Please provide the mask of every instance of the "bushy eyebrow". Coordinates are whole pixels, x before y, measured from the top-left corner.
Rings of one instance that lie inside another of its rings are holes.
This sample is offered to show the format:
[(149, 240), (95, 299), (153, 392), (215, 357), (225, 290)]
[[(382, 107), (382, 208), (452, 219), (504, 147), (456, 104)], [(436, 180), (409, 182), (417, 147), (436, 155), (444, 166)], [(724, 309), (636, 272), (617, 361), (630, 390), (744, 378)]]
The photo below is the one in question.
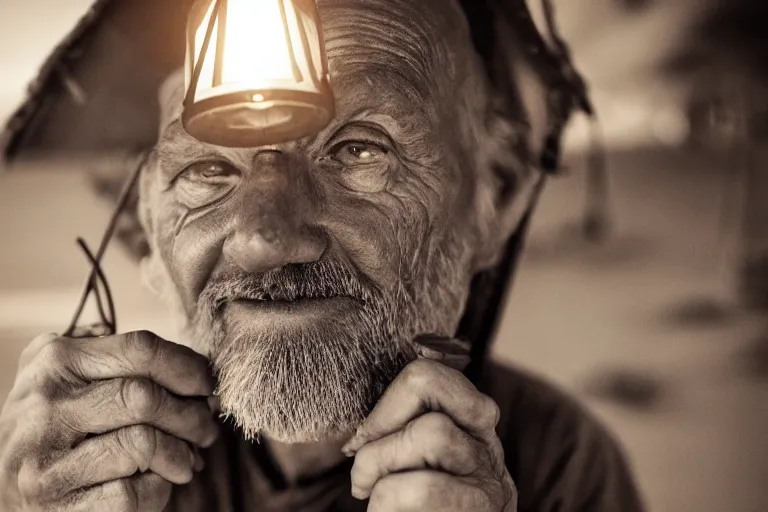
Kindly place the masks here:
[(174, 144), (181, 139), (189, 136), (184, 129), (180, 118), (176, 118), (164, 128), (159, 138), (158, 145)]
[(187, 133), (184, 129), (180, 117), (173, 121), (164, 129), (159, 138), (156, 149), (160, 161), (165, 163), (189, 161), (206, 158), (216, 154), (214, 147), (197, 140)]

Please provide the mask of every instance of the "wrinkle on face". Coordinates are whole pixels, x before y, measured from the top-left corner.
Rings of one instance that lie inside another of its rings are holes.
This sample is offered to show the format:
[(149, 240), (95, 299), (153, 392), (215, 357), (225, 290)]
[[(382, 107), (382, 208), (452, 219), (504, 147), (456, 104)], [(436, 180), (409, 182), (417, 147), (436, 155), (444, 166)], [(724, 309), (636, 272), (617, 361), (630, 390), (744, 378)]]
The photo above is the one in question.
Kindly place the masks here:
[[(337, 100), (337, 117), (329, 127), (310, 141), (298, 141), (294, 147), (316, 155), (335, 130), (349, 122), (362, 121), (380, 126), (391, 137), (397, 159), (385, 178), (373, 168), (368, 174), (360, 173), (354, 178), (371, 181), (370, 187), (362, 189), (373, 222), (389, 226), (386, 237), (395, 242), (402, 260), (397, 267), (422, 269), (435, 255), (436, 238), (445, 238), (446, 226), (461, 217), (456, 212), (471, 204), (474, 184), (473, 169), (463, 168), (458, 163), (471, 160), (458, 153), (469, 150), (462, 125), (459, 93), (472, 71), (468, 31), (463, 15), (455, 2), (439, 0), (416, 2), (405, 0), (320, 0), (319, 7), (325, 30), (325, 43), (330, 62), (331, 78)], [(179, 83), (175, 93), (164, 92), (171, 100), (164, 118), (171, 119), (158, 147), (162, 172), (175, 173), (189, 161), (209, 158), (225, 158), (241, 168), (249, 168), (254, 149), (221, 148), (201, 143), (187, 136), (174, 114), (184, 93)], [(342, 224), (332, 216), (342, 217), (344, 196), (328, 197), (322, 191), (335, 181), (333, 176), (317, 176), (315, 191), (330, 206), (318, 208), (322, 212), (335, 211), (321, 222), (326, 225)], [(348, 216), (348, 222), (361, 218), (353, 209)], [(220, 229), (227, 223), (218, 222)]]
[(395, 72), (393, 84), (415, 93), (419, 99), (429, 101), (448, 84), (440, 80), (440, 75), (455, 76), (454, 52), (448, 39), (468, 33), (463, 15), (454, 1), (436, 0), (370, 0), (363, 2), (356, 0), (320, 0), (318, 4), (325, 33), (326, 50), (331, 61), (331, 74), (341, 74), (347, 69), (359, 66), (388, 68)]
[[(222, 247), (244, 223), (266, 229), (270, 217), (285, 220), (286, 229), (318, 229), (326, 233), (330, 248), (323, 257), (345, 262), (391, 304), (409, 304), (409, 315), (392, 309), (385, 315), (364, 315), (366, 332), (352, 332), (360, 322), (330, 319), (327, 329), (314, 332), (270, 333), (282, 343), (293, 343), (292, 335), (304, 343), (313, 343), (319, 351), (327, 340), (315, 336), (335, 337), (343, 354), (345, 340), (359, 344), (377, 332), (404, 339), (376, 339), (376, 343), (406, 343), (423, 332), (452, 336), (459, 322), (473, 272), (473, 255), (492, 223), (479, 218), (491, 211), (488, 171), (497, 148), (490, 144), (480, 147), (485, 131), (487, 92), (463, 17), (454, 0), (319, 0), (336, 106), (336, 118), (317, 136), (275, 147), (293, 162), (279, 179), (270, 179), (256, 157), (261, 148), (222, 148), (198, 142), (184, 131), (178, 117), (184, 82), (176, 76), (175, 94), (169, 85), (165, 89), (164, 128), (151, 174), (151, 210), (144, 225), (155, 226), (151, 234), (154, 257), (161, 259), (191, 321), (197, 302), (209, 284), (234, 267)], [(190, 163), (208, 159), (226, 160), (242, 172), (242, 183), (222, 203), (193, 212), (174, 201), (172, 179)], [(373, 128), (387, 139), (387, 167), (324, 165), (336, 144)], [(268, 338), (251, 337), (253, 326), (239, 325), (239, 351)], [(277, 228), (268, 235), (276, 250), (290, 251)], [(376, 378), (357, 367), (355, 379)], [(216, 336), (236, 336), (219, 328)], [(231, 353), (233, 362), (241, 354)], [(337, 332), (336, 323), (346, 330)]]

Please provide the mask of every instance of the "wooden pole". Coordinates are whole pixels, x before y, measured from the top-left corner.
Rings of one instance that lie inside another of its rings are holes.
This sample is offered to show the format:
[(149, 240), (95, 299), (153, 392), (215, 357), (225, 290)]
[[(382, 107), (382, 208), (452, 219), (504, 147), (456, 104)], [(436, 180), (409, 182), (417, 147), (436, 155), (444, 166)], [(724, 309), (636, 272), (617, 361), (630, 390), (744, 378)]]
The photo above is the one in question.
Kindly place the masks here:
[(742, 301), (746, 307), (768, 311), (768, 139), (767, 134), (768, 112), (765, 99), (768, 94), (766, 88), (749, 85), (745, 90), (743, 105), (743, 112), (746, 159), (745, 180), (745, 192), (743, 209), (740, 264), (739, 273), (739, 285)]

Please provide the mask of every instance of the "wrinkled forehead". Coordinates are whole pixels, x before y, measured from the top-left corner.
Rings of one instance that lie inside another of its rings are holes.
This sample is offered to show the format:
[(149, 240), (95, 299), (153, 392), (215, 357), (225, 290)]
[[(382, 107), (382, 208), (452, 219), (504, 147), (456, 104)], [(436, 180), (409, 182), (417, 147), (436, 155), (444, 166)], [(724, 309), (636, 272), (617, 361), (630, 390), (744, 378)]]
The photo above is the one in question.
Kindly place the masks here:
[[(456, 0), (317, 0), (323, 27), (332, 85), (338, 99), (354, 85), (372, 75), (387, 78), (374, 82), (382, 95), (390, 92), (422, 104), (439, 102), (453, 86), (457, 77), (473, 54), (466, 18)], [(184, 74), (179, 71), (167, 79), (160, 93), (162, 109), (161, 127), (180, 117), (184, 90)]]

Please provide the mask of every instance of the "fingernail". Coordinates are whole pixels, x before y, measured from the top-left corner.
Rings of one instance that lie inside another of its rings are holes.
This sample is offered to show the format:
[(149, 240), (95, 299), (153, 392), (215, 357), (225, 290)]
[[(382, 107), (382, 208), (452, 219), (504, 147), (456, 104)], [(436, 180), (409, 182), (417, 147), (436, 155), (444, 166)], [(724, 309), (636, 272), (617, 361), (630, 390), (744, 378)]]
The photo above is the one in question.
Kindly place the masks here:
[(353, 484), (351, 489), (351, 493), (353, 497), (359, 500), (364, 500), (368, 498), (368, 494), (362, 489)]
[(359, 439), (354, 438), (342, 447), (342, 451), (347, 457), (351, 457), (355, 455), (358, 450), (359, 450), (363, 443), (361, 443)]
[(357, 429), (355, 433), (349, 441), (342, 447), (342, 451), (345, 455), (350, 456), (354, 455), (365, 443), (365, 439), (362, 426)]

